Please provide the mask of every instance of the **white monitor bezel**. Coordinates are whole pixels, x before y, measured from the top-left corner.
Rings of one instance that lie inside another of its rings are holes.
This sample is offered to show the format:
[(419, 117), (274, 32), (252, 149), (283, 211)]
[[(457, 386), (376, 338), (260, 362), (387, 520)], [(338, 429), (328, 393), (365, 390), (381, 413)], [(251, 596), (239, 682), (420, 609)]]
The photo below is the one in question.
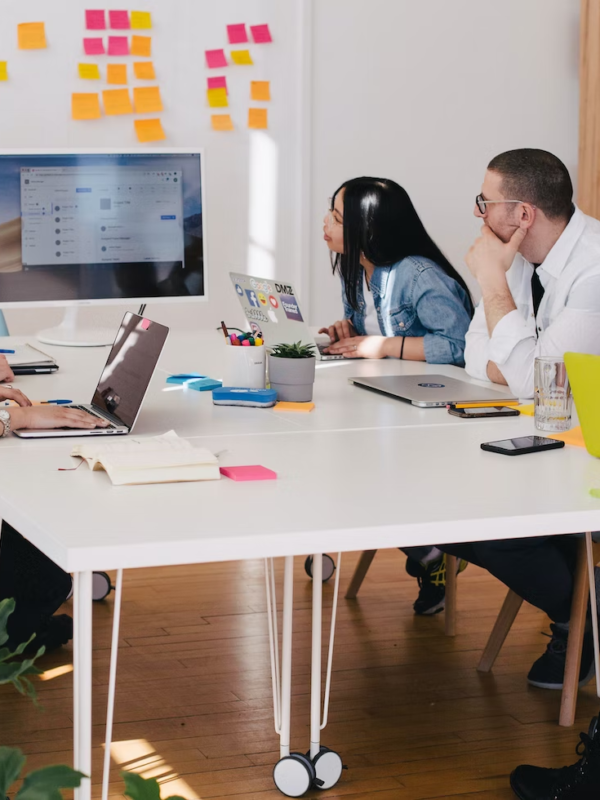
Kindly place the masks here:
[(204, 303), (209, 301), (207, 259), (206, 210), (205, 196), (206, 186), (205, 148), (192, 147), (154, 148), (114, 148), (0, 148), (0, 156), (59, 155), (143, 155), (166, 155), (187, 153), (200, 156), (202, 217), (204, 261), (204, 296), (136, 297), (99, 299), (65, 300), (39, 300), (12, 302), (0, 300), (0, 309), (43, 307), (75, 307), (144, 304), (161, 304), (199, 302)]

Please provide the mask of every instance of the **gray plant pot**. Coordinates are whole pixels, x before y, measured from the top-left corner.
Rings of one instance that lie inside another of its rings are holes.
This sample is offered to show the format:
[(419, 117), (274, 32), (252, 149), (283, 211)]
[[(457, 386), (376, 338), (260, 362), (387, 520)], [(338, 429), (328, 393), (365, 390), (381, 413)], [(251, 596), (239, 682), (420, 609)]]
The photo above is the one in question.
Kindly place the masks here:
[(277, 391), (278, 401), (299, 402), (311, 402), (313, 395), (313, 387), (315, 376), (316, 357), (307, 358), (282, 358), (268, 354), (269, 378), (271, 388)]

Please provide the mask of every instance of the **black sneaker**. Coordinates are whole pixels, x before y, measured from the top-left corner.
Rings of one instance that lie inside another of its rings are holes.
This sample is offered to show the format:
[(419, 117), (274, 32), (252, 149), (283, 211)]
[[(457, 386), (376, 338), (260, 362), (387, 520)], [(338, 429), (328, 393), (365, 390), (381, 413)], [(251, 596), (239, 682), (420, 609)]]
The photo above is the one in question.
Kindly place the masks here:
[[(442, 611), (445, 606), (446, 560), (447, 555), (443, 554), (442, 558), (425, 566), (413, 559), (408, 558), (406, 562), (406, 572), (417, 579), (419, 587), (419, 595), (413, 606), (416, 615), (433, 615)], [(463, 572), (469, 562), (458, 558), (457, 565), (457, 573)]]
[[(68, 643), (73, 637), (73, 620), (69, 615), (65, 614), (51, 616), (40, 628), (37, 632), (34, 638), (24, 651), (24, 655), (32, 655), (36, 653), (40, 647), (44, 646), (46, 654)], [(13, 637), (5, 644), (11, 651), (15, 650), (19, 642), (14, 640), (19, 639), (18, 635)]]
[[(544, 654), (535, 661), (527, 677), (529, 683), (534, 686), (545, 689), (562, 690), (563, 686), (568, 636), (568, 630), (561, 628), (555, 624), (551, 624), (551, 639)], [(579, 679), (579, 686), (581, 687), (587, 684), (593, 676), (595, 667), (594, 658), (593, 636), (591, 631), (584, 633), (583, 647)]]
[(510, 785), (519, 800), (597, 800), (600, 796), (600, 727), (598, 723), (598, 717), (594, 717), (591, 722), (588, 734), (582, 733), (575, 752), (582, 757), (577, 763), (560, 769), (549, 769), (526, 765), (521, 765), (514, 770), (510, 778)]

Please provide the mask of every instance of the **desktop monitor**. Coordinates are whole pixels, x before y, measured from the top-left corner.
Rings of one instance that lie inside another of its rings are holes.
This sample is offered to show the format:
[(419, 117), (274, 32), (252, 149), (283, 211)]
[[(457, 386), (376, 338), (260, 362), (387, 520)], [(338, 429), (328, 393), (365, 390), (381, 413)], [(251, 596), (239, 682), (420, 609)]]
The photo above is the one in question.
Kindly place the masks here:
[(0, 308), (43, 306), (66, 306), (68, 311), (60, 327), (37, 335), (44, 342), (58, 344), (112, 344), (114, 331), (104, 334), (78, 331), (75, 326), (76, 309), (83, 305), (135, 304), (204, 300), (206, 293), (204, 218), (204, 158), (201, 149), (142, 149), (129, 153), (110, 150), (0, 151)]

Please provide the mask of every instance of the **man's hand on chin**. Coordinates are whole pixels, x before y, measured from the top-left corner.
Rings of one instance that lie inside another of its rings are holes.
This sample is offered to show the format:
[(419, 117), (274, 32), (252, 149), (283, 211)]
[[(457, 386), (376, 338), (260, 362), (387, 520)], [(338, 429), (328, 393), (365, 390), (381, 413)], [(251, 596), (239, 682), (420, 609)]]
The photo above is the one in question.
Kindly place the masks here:
[(487, 375), (490, 381), (497, 384), (508, 385), (506, 380), (498, 367), (494, 361), (488, 361), (487, 366)]

